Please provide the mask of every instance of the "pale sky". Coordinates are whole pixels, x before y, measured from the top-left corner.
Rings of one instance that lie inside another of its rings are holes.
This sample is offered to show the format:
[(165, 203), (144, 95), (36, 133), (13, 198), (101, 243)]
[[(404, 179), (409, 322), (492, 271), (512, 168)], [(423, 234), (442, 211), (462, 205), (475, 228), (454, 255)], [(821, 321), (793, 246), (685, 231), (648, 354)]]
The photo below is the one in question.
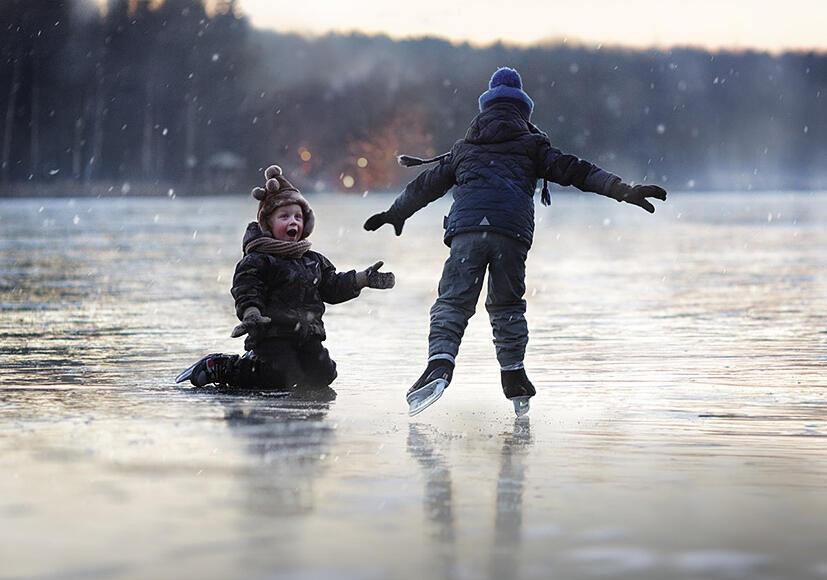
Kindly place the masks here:
[(286, 2), (275, 0), (239, 0), (239, 5), (257, 27), (278, 29), (282, 31), (322, 34), (330, 31), (347, 32), (384, 33), (396, 38), (428, 35), (481, 44), (502, 40), (509, 43), (528, 44), (551, 39), (590, 44), (623, 45), (637, 47), (688, 45), (712, 48), (754, 48), (775, 51), (787, 49), (827, 49), (827, 0), (546, 0), (293, 0)]

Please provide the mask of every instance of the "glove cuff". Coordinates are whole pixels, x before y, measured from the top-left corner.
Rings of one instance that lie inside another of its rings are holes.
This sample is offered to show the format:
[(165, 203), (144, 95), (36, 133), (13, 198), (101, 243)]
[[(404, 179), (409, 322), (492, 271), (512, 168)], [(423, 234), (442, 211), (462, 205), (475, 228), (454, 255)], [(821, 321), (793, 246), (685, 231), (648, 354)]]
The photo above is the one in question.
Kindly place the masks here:
[(357, 271), (355, 274), (355, 279), (356, 287), (360, 290), (368, 286), (368, 270), (361, 271)]
[(252, 306), (254, 307), (248, 307), (244, 312), (242, 318), (242, 320), (247, 318), (253, 315), (257, 315), (260, 316), (261, 314), (259, 308)]
[(631, 186), (619, 180), (611, 186), (610, 197), (617, 200), (618, 202), (625, 201), (628, 195), (631, 191)]

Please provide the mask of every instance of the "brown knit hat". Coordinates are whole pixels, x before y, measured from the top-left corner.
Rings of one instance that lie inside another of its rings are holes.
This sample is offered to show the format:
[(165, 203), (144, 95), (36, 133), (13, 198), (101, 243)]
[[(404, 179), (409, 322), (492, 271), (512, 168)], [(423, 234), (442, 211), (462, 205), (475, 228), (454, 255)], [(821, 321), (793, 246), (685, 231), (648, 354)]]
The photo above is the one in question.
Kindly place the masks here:
[(272, 164), (265, 171), (266, 187), (255, 187), (252, 192), (252, 197), (260, 201), (257, 217), (259, 225), (263, 231), (270, 232), (266, 221), (277, 208), (287, 205), (295, 204), (300, 206), (302, 210), (304, 221), (302, 239), (306, 238), (312, 233), (315, 223), (315, 216), (309, 204), (296, 187), (291, 184), (283, 175), (281, 167)]

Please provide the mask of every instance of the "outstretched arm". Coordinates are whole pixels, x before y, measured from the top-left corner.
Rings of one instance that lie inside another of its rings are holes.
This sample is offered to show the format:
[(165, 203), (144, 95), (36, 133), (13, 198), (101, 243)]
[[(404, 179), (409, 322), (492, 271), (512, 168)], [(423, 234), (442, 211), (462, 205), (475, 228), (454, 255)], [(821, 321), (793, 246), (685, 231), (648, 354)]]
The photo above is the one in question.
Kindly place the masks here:
[(541, 148), (539, 158), (540, 167), (538, 168), (541, 176), (548, 180), (565, 186), (572, 185), (583, 191), (595, 193), (609, 197), (618, 201), (624, 201), (643, 208), (650, 213), (654, 213), (655, 208), (646, 198), (665, 200), (667, 195), (664, 189), (656, 185), (641, 185), (631, 186), (623, 182), (621, 178), (573, 155), (563, 153), (546, 142)]
[(357, 274), (355, 270), (344, 272), (337, 272), (335, 267), (325, 256), (320, 256), (321, 260), (321, 279), (319, 283), (319, 291), (321, 299), (325, 302), (331, 304), (335, 304), (347, 301), (357, 297), (361, 291), (361, 287), (357, 283)]
[(614, 184), (621, 181), (620, 177), (606, 171), (587, 161), (570, 154), (566, 154), (553, 147), (546, 141), (540, 148), (538, 159), (539, 164), (538, 171), (541, 177), (558, 184), (565, 186), (571, 185), (583, 191), (596, 193), (611, 197), (610, 193)]
[(423, 172), (407, 185), (404, 191), (394, 202), (388, 211), (379, 213), (372, 216), (365, 222), (364, 228), (369, 231), (374, 231), (385, 224), (393, 224), (396, 235), (401, 235), (405, 220), (422, 208), (444, 195), (455, 183), (455, 176), (450, 156), (441, 159), (437, 166)]
[(320, 296), (324, 302), (334, 304), (350, 300), (358, 296), (363, 288), (390, 289), (395, 285), (395, 277), (393, 273), (379, 271), (384, 264), (381, 260), (362, 271), (353, 271), (338, 273), (333, 265), (326, 258), (322, 257), (322, 278), (320, 284)]

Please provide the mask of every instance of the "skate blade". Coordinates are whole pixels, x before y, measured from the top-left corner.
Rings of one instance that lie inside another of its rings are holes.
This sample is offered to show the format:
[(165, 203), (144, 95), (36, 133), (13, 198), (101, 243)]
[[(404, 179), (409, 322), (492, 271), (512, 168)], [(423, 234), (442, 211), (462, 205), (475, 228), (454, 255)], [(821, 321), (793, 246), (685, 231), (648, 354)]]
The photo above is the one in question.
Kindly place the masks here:
[(199, 360), (176, 376), (175, 383), (181, 383), (187, 381), (191, 376), (195, 368), (201, 360)]
[(440, 378), (425, 385), (413, 393), (409, 394), (406, 398), (409, 405), (409, 416), (414, 416), (420, 413), (437, 401), (442, 395), (448, 385), (448, 381)]
[(530, 396), (521, 396), (519, 397), (513, 397), (511, 400), (514, 406), (514, 410), (517, 417), (520, 417), (528, 413), (530, 409)]

